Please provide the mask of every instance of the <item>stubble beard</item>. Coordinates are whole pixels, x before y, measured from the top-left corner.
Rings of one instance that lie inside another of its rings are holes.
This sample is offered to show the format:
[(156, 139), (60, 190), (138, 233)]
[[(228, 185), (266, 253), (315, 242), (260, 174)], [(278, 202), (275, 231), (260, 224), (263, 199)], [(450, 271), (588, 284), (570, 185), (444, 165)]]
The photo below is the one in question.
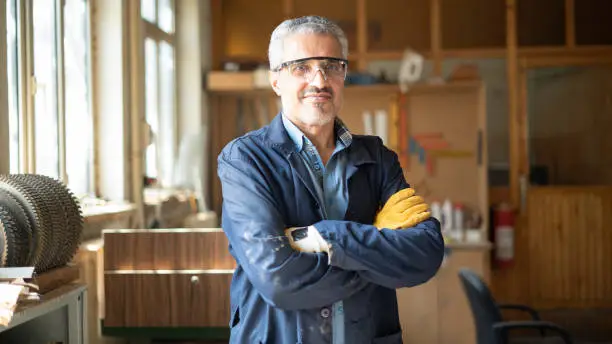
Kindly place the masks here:
[(305, 109), (305, 111), (301, 114), (300, 119), (303, 123), (307, 125), (318, 126), (322, 126), (327, 124), (334, 120), (335, 116), (332, 106), (327, 107), (325, 103), (316, 103), (310, 105), (310, 108)]

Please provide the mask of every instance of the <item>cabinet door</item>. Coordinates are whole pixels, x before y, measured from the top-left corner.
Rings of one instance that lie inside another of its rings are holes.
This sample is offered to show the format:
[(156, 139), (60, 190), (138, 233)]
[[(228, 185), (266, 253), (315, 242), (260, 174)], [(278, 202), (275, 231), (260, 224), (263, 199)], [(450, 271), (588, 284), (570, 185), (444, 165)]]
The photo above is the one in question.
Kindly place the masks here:
[(467, 298), (459, 280), (458, 273), (461, 268), (467, 267), (479, 275), (484, 276), (484, 280), (488, 281), (488, 266), (486, 258), (489, 250), (481, 249), (454, 249), (447, 260), (447, 265), (442, 268), (436, 277), (438, 280), (438, 317), (439, 343), (468, 344), (476, 343), (475, 327), (472, 312)]
[(423, 285), (410, 288), (402, 288), (397, 290), (398, 305), (403, 342), (407, 344), (415, 343), (438, 343), (439, 334), (438, 321), (438, 282), (435, 277)]
[(105, 317), (105, 326), (115, 327), (228, 327), (230, 314), (229, 291), (232, 275), (220, 273), (210, 273), (190, 274), (174, 273), (172, 274), (106, 274), (105, 279), (106, 308)]

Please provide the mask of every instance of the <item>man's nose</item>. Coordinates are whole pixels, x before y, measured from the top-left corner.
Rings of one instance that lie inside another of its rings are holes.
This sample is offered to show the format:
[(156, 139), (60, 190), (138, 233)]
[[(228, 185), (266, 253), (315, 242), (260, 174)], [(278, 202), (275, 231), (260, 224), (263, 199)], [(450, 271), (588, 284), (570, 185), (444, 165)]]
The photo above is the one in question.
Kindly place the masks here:
[(320, 69), (315, 69), (314, 76), (313, 74), (312, 78), (310, 82), (310, 85), (317, 86), (322, 86), (326, 84), (327, 82), (326, 77), (327, 76), (323, 74), (324, 72)]

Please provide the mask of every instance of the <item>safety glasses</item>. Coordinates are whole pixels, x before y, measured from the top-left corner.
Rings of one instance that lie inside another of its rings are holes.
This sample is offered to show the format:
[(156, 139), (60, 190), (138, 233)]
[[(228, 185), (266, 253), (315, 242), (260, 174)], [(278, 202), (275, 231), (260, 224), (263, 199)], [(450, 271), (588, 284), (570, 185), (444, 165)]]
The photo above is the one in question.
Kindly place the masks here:
[(301, 78), (310, 83), (314, 78), (317, 72), (320, 70), (324, 80), (332, 79), (339, 80), (344, 80), (346, 77), (348, 61), (345, 59), (330, 57), (313, 57), (311, 58), (304, 58), (281, 63), (274, 71), (277, 72), (286, 68), (290, 75), (296, 78)]

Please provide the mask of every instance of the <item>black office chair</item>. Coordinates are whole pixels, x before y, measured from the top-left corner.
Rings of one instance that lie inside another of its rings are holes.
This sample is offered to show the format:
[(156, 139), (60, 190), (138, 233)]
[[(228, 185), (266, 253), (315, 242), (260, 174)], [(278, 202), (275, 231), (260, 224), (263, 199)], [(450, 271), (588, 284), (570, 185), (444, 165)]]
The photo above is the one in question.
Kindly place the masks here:
[[(571, 335), (563, 328), (553, 323), (541, 320), (537, 311), (525, 305), (498, 305), (492, 296), (489, 289), (481, 278), (471, 270), (464, 268), (459, 270), (459, 276), (468, 299), (474, 318), (477, 336), (477, 344), (503, 344), (508, 343), (508, 331), (514, 329), (536, 329), (540, 331), (540, 335), (544, 338), (547, 330), (554, 332), (562, 339), (564, 343), (573, 343)], [(501, 313), (501, 309), (513, 309), (523, 311), (528, 313), (532, 316), (532, 321), (504, 321)]]

